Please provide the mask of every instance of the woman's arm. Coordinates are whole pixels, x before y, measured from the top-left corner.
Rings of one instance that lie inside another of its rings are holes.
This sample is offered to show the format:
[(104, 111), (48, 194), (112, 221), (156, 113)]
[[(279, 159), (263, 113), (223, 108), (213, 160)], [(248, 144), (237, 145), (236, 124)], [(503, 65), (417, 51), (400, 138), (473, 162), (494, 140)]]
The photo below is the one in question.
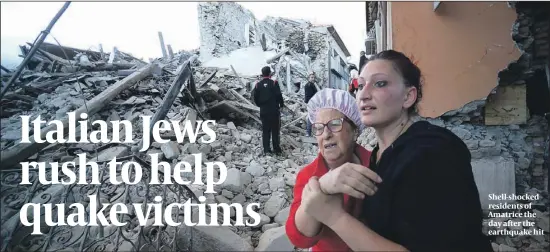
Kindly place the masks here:
[(289, 216), (287, 219), (285, 227), (287, 235), (292, 244), (300, 248), (309, 248), (315, 245), (318, 241), (321, 235), (322, 223), (317, 220), (305, 212), (304, 206), (302, 204), (302, 195), (308, 181), (311, 176), (308, 167), (306, 167), (298, 173), (294, 190), (294, 198), (291, 204)]
[(377, 234), (364, 225), (364, 224), (353, 216), (346, 212), (342, 206), (343, 198), (341, 194), (326, 194), (322, 192), (320, 182), (315, 179), (311, 179), (306, 186), (311, 189), (311, 195), (304, 199), (303, 205), (306, 212), (321, 222), (332, 230), (354, 251), (407, 251), (403, 246), (388, 240)]
[(413, 160), (406, 162), (399, 180), (393, 187), (392, 208), (392, 217), (388, 227), (391, 231), (391, 240), (386, 239), (369, 228), (362, 222), (345, 212), (330, 195), (323, 194), (319, 189), (314, 200), (308, 201), (307, 212), (333, 230), (352, 250), (359, 251), (491, 251), (491, 245), (487, 237), (482, 234), (482, 213), (478, 194), (468, 157), (454, 150), (441, 148), (424, 152)]
[(298, 230), (301, 233), (305, 236), (310, 237), (314, 237), (320, 234), (322, 223), (321, 223), (309, 215), (305, 212), (303, 207), (300, 205), (297, 210), (295, 216), (295, 223)]
[(376, 233), (364, 224), (351, 216), (344, 214), (329, 226), (354, 250), (359, 251), (377, 250), (424, 251), (491, 251), (490, 241), (482, 234), (482, 214), (478, 191), (475, 183), (469, 158), (456, 148), (442, 148), (427, 150), (405, 165), (399, 181), (393, 187), (392, 222), (391, 220), (392, 241), (388, 240)]

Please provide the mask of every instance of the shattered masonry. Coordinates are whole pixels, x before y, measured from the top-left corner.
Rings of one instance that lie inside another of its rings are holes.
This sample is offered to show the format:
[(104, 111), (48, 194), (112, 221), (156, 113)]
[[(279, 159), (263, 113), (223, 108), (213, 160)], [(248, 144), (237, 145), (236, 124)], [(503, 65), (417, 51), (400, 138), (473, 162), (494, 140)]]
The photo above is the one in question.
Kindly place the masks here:
[[(290, 48), (291, 76), (291, 84), (298, 82), (305, 83), (309, 72), (316, 72), (320, 86), (328, 86), (329, 78), (329, 54), (333, 54), (333, 50), (337, 52), (338, 56), (332, 58), (332, 68), (337, 69), (338, 74), (343, 76), (341, 80), (333, 81), (330, 87), (341, 88), (346, 88), (346, 84), (349, 83), (349, 73), (347, 65), (346, 55), (342, 49), (328, 31), (328, 26), (314, 26), (309, 22), (301, 20), (292, 20), (281, 18), (268, 17), (264, 20), (258, 21), (251, 12), (233, 2), (210, 2), (206, 3), (200, 3), (198, 9), (201, 38), (200, 61), (207, 61), (212, 58), (225, 54), (240, 48), (262, 44), (262, 40), (265, 36), (266, 50), (280, 52), (286, 48)], [(286, 71), (286, 61), (280, 65), (276, 58), (271, 64), (284, 88), (287, 84)], [(341, 60), (346, 61), (344, 66), (340, 68)]]
[[(284, 224), (288, 215), (296, 173), (316, 157), (317, 149), (305, 136), (305, 110), (302, 93), (284, 93), (285, 105), (282, 116), (281, 143), (286, 157), (260, 157), (261, 135), (258, 108), (250, 103), (250, 84), (257, 80), (257, 76), (238, 76), (230, 69), (202, 67), (200, 59), (191, 64), (193, 81), (185, 83), (166, 115), (166, 120), (187, 120), (216, 119), (218, 124), (216, 131), (220, 140), (210, 144), (198, 143), (176, 144), (175, 140), (165, 144), (154, 143), (146, 153), (136, 153), (138, 145), (112, 144), (87, 144), (49, 145), (26, 157), (12, 151), (18, 147), (21, 134), (20, 115), (31, 115), (31, 121), (39, 115), (45, 120), (63, 119), (67, 113), (86, 107), (93, 98), (103, 94), (109, 88), (131, 78), (135, 83), (115, 94), (113, 99), (97, 105), (89, 115), (90, 120), (130, 120), (134, 125), (133, 139), (140, 139), (143, 134), (138, 126), (141, 114), (151, 116), (158, 112), (183, 63), (199, 52), (179, 52), (169, 57), (155, 59), (149, 64), (117, 49), (110, 53), (94, 52), (44, 43), (18, 79), (18, 88), (8, 92), (1, 102), (1, 141), (2, 159), (11, 154), (13, 161), (62, 162), (73, 161), (76, 153), (86, 153), (88, 157), (105, 161), (117, 157), (136, 157), (148, 162), (148, 154), (160, 153), (163, 161), (174, 162), (182, 161), (195, 162), (192, 153), (202, 153), (204, 159), (224, 162), (229, 170), (226, 182), (217, 189), (218, 195), (206, 194), (207, 203), (242, 203), (245, 208), (248, 202), (261, 203), (261, 224), (256, 227), (225, 227), (201, 229), (180, 227), (177, 236), (172, 227), (166, 230), (182, 247), (191, 246), (195, 250), (226, 250), (249, 251), (254, 249), (273, 250), (272, 244), (285, 239)], [(295, 78), (306, 78), (308, 65), (314, 69), (324, 69), (327, 49), (326, 34), (308, 30), (307, 36), (299, 29), (287, 29), (288, 21), (281, 23), (272, 18), (275, 24), (272, 34), (290, 31), (289, 36), (299, 39), (308, 39), (307, 46), (300, 49), (309, 55), (298, 54), (292, 55), (291, 70)], [(9, 204), (1, 204), (2, 231), (0, 236), (6, 246), (28, 250), (21, 240), (29, 233), (29, 229), (15, 229), (19, 222), (18, 210), (26, 201), (22, 197), (31, 187), (17, 186), (9, 187), (2, 183), (3, 201)], [(129, 202), (120, 196), (126, 192), (125, 188), (104, 184), (113, 190), (102, 194), (99, 201), (136, 203), (144, 199), (129, 187)], [(103, 231), (105, 237), (98, 239), (99, 229), (91, 228), (84, 240), (106, 243), (125, 251), (129, 250), (131, 244), (125, 241), (118, 245), (111, 244), (118, 230), (110, 228)], [(52, 203), (65, 201), (63, 194), (66, 187), (58, 185), (43, 188), (46, 192), (38, 191), (30, 195), (29, 202), (41, 202), (42, 197), (49, 195)], [(121, 233), (134, 243), (139, 235), (154, 230), (152, 226), (141, 228), (133, 225)], [(229, 39), (230, 49), (221, 47), (222, 43), (216, 44), (219, 52), (227, 52), (238, 46), (243, 40)], [(16, 174), (4, 170), (18, 167), (4, 162), (0, 168), (6, 177), (18, 178)], [(77, 191), (85, 188), (76, 187), (69, 195), (77, 201), (85, 196)], [(189, 197), (167, 192), (168, 197), (182, 202)], [(204, 188), (191, 184), (190, 189), (197, 196), (201, 196)], [(85, 231), (80, 226), (67, 230), (75, 234)], [(29, 52), (29, 46), (22, 46), (23, 57)], [(219, 237), (234, 240), (231, 244), (224, 243)], [(266, 45), (272, 49), (279, 45), (273, 41)], [(279, 74), (284, 76), (286, 67), (281, 65)], [(10, 78), (11, 73), (2, 73), (2, 79)], [(187, 239), (191, 231), (194, 237), (192, 242)], [(128, 218), (135, 221), (136, 215), (130, 214)], [(164, 138), (170, 138), (170, 132), (165, 132)], [(144, 69), (148, 69), (142, 74), (136, 75)], [(231, 216), (235, 218), (235, 212), (231, 210)], [(49, 246), (65, 246), (55, 243)], [(292, 42), (294, 46), (304, 43)], [(141, 188), (148, 187), (141, 183)]]

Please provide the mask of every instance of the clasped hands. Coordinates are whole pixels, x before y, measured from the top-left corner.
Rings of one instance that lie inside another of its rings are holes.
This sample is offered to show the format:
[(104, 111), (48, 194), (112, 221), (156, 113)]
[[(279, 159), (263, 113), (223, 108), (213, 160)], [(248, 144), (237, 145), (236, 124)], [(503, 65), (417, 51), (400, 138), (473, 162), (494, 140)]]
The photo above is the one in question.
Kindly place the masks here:
[(302, 199), (301, 203), (305, 208), (305, 212), (309, 215), (325, 225), (330, 227), (336, 223), (340, 217), (346, 214), (343, 204), (343, 193), (362, 200), (364, 197), (374, 195), (378, 189), (375, 183), (381, 183), (382, 179), (373, 171), (363, 166), (351, 163), (347, 163), (332, 170), (331, 170), (320, 178), (312, 176), (302, 191)]

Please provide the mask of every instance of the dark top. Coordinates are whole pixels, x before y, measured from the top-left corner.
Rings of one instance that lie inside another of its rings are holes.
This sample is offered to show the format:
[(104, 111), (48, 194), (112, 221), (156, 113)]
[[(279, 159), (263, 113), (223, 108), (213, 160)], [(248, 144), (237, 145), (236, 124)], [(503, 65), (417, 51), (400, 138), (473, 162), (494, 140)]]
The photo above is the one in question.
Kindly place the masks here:
[(306, 103), (310, 102), (309, 101), (317, 92), (318, 91), (314, 83), (309, 82), (308, 81), (304, 87), (305, 104)]
[(370, 163), (370, 168), (379, 174), (383, 179), (375, 195), (366, 198), (363, 202), (363, 213), (362, 218), (371, 229), (380, 235), (413, 251), (492, 251), (490, 240), (482, 232), (482, 209), (470, 162), (471, 158), (469, 150), (462, 140), (445, 128), (433, 125), (425, 121), (413, 123), (383, 154), (377, 164), (376, 157), (378, 146), (372, 152)]
[(366, 55), (365, 57), (364, 55), (360, 57), (359, 68), (358, 72), (360, 73), (367, 62), (367, 60)]
[(255, 103), (260, 109), (260, 115), (279, 114), (280, 110), (284, 105), (284, 103), (281, 91), (278, 82), (266, 77), (261, 80), (257, 83), (252, 91), (252, 96)]

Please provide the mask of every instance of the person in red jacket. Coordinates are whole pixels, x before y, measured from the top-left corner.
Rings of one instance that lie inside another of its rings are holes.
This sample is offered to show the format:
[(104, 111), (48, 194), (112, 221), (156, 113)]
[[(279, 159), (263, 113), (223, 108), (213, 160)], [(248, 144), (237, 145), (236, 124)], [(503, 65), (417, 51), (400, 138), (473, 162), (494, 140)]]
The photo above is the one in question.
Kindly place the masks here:
[(358, 92), (358, 87), (359, 83), (358, 82), (358, 73), (356, 70), (352, 70), (351, 73), (352, 79), (349, 86), (348, 91), (355, 97), (357, 90)]
[(319, 151), (317, 158), (298, 173), (294, 189), (294, 197), (291, 204), (289, 216), (285, 226), (287, 235), (294, 246), (301, 248), (310, 248), (314, 251), (349, 251), (348, 246), (330, 229), (306, 213), (301, 201), (310, 190), (305, 186), (312, 177), (320, 177), (321, 190), (328, 194), (342, 194), (342, 202), (347, 212), (354, 216), (359, 216), (361, 212), (361, 203), (364, 196), (374, 194), (379, 177), (366, 167), (370, 157), (370, 152), (355, 142), (357, 137), (364, 128), (361, 123), (359, 111), (354, 98), (345, 90), (330, 89), (326, 88), (319, 91), (311, 98), (307, 105), (309, 119), (313, 126), (313, 133), (318, 141)]

